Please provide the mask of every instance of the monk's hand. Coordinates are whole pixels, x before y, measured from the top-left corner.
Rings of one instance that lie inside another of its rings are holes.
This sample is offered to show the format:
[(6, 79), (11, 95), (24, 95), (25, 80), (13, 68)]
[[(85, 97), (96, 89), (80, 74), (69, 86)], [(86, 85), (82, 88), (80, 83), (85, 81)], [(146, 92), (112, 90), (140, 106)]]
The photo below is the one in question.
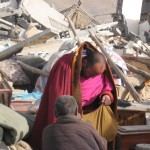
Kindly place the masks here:
[(105, 105), (111, 105), (111, 99), (109, 95), (103, 95), (102, 98), (101, 102)]

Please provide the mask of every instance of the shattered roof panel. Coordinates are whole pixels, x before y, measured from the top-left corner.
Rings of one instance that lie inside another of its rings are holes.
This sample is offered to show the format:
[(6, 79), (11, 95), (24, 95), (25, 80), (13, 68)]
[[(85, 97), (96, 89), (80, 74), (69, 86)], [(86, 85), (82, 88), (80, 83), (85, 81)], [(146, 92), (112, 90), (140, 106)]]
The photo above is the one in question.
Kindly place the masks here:
[(40, 23), (47, 28), (49, 28), (53, 31), (58, 32), (65, 31), (67, 29), (68, 23), (64, 20), (64, 16), (56, 10), (55, 9), (51, 7), (46, 3), (42, 0), (23, 0), (22, 4), (25, 9), (31, 16), (31, 17)]

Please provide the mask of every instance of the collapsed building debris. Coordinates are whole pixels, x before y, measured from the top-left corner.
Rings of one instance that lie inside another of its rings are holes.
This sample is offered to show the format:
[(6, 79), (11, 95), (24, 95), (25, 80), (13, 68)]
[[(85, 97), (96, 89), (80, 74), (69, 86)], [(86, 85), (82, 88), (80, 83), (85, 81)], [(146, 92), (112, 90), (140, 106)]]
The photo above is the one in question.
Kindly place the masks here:
[[(0, 3), (0, 10), (5, 10), (5, 14), (0, 12), (0, 35), (1, 39), (0, 56), (0, 63), (7, 59), (15, 61), (21, 68), (29, 78), (30, 82), (20, 85), (16, 85), (12, 82), (12, 88), (1, 84), (1, 88), (6, 88), (5, 90), (1, 90), (1, 92), (7, 92), (10, 94), (4, 97), (2, 101), (0, 96), (0, 103), (10, 106), (12, 105), (14, 110), (22, 109), (27, 110), (28, 105), (33, 104), (36, 99), (41, 100), (42, 93), (34, 93), (35, 97), (29, 95), (35, 90), (35, 86), (39, 76), (47, 78), (49, 74), (49, 67), (44, 64), (53, 63), (56, 61), (51, 62), (48, 57), (53, 58), (57, 52), (63, 53), (67, 49), (76, 48), (76, 42), (79, 46), (84, 41), (90, 41), (93, 45), (98, 46), (105, 55), (110, 64), (114, 77), (115, 84), (118, 91), (118, 98), (127, 100), (131, 102), (129, 108), (134, 109), (132, 103), (133, 102), (139, 102), (149, 100), (150, 96), (145, 93), (150, 91), (150, 86), (149, 82), (150, 78), (150, 65), (149, 61), (150, 53), (150, 48), (149, 43), (146, 43), (147, 40), (143, 41), (141, 36), (128, 31), (127, 25), (123, 15), (115, 16), (114, 22), (106, 24), (101, 24), (91, 15), (85, 11), (78, 5), (74, 5), (69, 9), (62, 11), (62, 14), (53, 8), (51, 8), (48, 4), (41, 0), (38, 1), (34, 0), (23, 0), (18, 3), (15, 0), (11, 1)], [(28, 100), (26, 108), (21, 108), (19, 109), (16, 103), (22, 101), (25, 96)], [(135, 103), (137, 107), (144, 110), (148, 109), (147, 105), (145, 106)], [(19, 90), (21, 97), (16, 95), (15, 90)], [(1, 67), (0, 72), (5, 77), (7, 73), (7, 70), (4, 75), (2, 68)], [(124, 64), (119, 60), (113, 58), (120, 57), (124, 63)], [(133, 78), (139, 81), (139, 83), (131, 81)], [(47, 44), (48, 44), (46, 50), (42, 46)], [(10, 20), (9, 16), (15, 17), (15, 19)], [(28, 56), (36, 56), (36, 60), (30, 57)], [(29, 60), (36, 61), (32, 65)], [(14, 44), (10, 44), (9, 40), (14, 42)], [(35, 10), (31, 9), (34, 4)], [(15, 102), (16, 99), (20, 99), (20, 101)], [(50, 47), (51, 44), (54, 44), (54, 47)], [(74, 39), (74, 43), (69, 39)], [(45, 59), (40, 61), (39, 58)], [(32, 74), (28, 75), (27, 71)], [(3, 102), (7, 100), (7, 104)], [(10, 81), (7, 81), (8, 86)], [(26, 58), (24, 58), (26, 54)]]
[(130, 70), (136, 73), (137, 74), (139, 74), (143, 76), (144, 77), (146, 77), (144, 78), (149, 80), (150, 78), (150, 74), (146, 72), (136, 68), (136, 67), (133, 66), (127, 63), (126, 64), (129, 69)]
[[(30, 16), (32, 20), (37, 22), (45, 28), (50, 28), (52, 32), (59, 33), (59, 32), (68, 30), (68, 23), (64, 20), (64, 16), (53, 8), (48, 5), (47, 3), (42, 0), (37, 1), (35, 0), (23, 0), (20, 5), (20, 6), (24, 11), (25, 9), (26, 15), (27, 15), (29, 19)], [(34, 10), (33, 8), (32, 6), (34, 6)]]
[[(10, 47), (7, 49), (1, 52), (0, 53), (1, 53), (0, 56), (0, 60), (4, 60), (4, 59), (8, 58), (14, 54), (19, 53), (17, 52), (21, 50), (20, 49), (24, 48), (23, 47), (28, 45), (32, 43), (33, 41), (35, 45), (35, 43), (40, 43), (42, 41), (43, 43), (43, 39), (45, 41), (47, 39), (52, 36), (54, 35), (51, 34), (51, 30), (50, 29), (46, 29), (46, 30), (31, 37), (23, 41), (22, 41), (18, 44), (14, 45), (11, 47)], [(46, 39), (45, 38), (46, 36)]]
[(68, 16), (72, 21), (75, 26), (76, 29), (83, 29), (92, 26), (99, 25), (99, 22), (96, 20), (85, 11), (82, 9), (77, 5), (73, 5), (70, 9), (64, 10), (60, 13), (65, 14), (63, 15)]
[[(11, 1), (0, 3), (0, 7), (2, 12), (2, 14), (0, 14), (0, 31), (1, 38), (6, 38), (17, 39), (21, 40), (26, 38), (28, 37), (27, 35), (29, 31), (30, 29), (31, 31), (31, 26), (35, 28), (37, 33), (41, 31), (39, 30), (45, 30), (46, 28), (50, 28), (52, 33), (57, 34), (58, 34), (63, 31), (67, 31), (68, 29), (68, 25), (66, 21), (64, 20), (64, 16), (60, 13), (54, 9), (50, 7), (47, 3), (41, 0), (37, 2), (37, 1), (24, 0), (20, 1), (20, 3), (15, 0), (14, 0), (12, 1)], [(12, 16), (15, 18), (11, 20), (10, 21), (9, 17)], [(32, 6), (36, 7), (33, 12)], [(33, 31), (33, 28), (31, 32), (30, 30), (30, 35)], [(5, 11), (3, 10), (1, 9), (5, 9)], [(43, 9), (46, 11), (42, 11)], [(7, 12), (7, 14), (4, 13)], [(31, 34), (34, 35), (34, 34), (35, 33)], [(10, 11), (7, 10), (9, 9)], [(52, 15), (53, 13), (53, 17)]]
[[(10, 57), (19, 52), (20, 52), (23, 47), (28, 46), (34, 45), (37, 43), (41, 43), (52, 37), (54, 37), (59, 34), (66, 31), (68, 27), (67, 28), (68, 24), (65, 20), (64, 26), (65, 24), (67, 26), (61, 30), (57, 29), (54, 29), (53, 25), (48, 23), (43, 23), (44, 20), (38, 20), (42, 17), (38, 17), (32, 12), (31, 5), (29, 6), (30, 1), (21, 1), (18, 7), (22, 10), (23, 18), (19, 17), (17, 19), (17, 26), (14, 24), (6, 20), (2, 19), (0, 19), (1, 25), (1, 29), (3, 29), (8, 30), (0, 33), (4, 34), (2, 35), (8, 36), (8, 31), (10, 31), (15, 30), (15, 33), (17, 33), (17, 36), (22, 42), (19, 43), (6, 49), (4, 50), (6, 51), (1, 52), (1, 56), (0, 60), (3, 60)], [(75, 5), (69, 9), (63, 11), (63, 12), (68, 18), (72, 19), (73, 24), (74, 23), (75, 27), (81, 29), (86, 28), (91, 25), (95, 25), (89, 30), (94, 31), (94, 34), (98, 35), (98, 40), (104, 44), (105, 45), (109, 47), (113, 46), (115, 50), (120, 49), (129, 49), (133, 51), (137, 58), (141, 53), (143, 53), (148, 56), (149, 56), (149, 50), (147, 46), (141, 41), (141, 45), (137, 44), (140, 39), (137, 38), (138, 36), (130, 32), (125, 32), (129, 34), (126, 38), (122, 37), (123, 33), (124, 32), (120, 30), (119, 31), (120, 27), (119, 19), (117, 20), (118, 22), (111, 23), (107, 25), (98, 25), (98, 22), (91, 16), (77, 5)], [(46, 3), (41, 0), (37, 3), (33, 1), (32, 2), (32, 3), (36, 3), (36, 7), (39, 8), (40, 3), (45, 9), (49, 9), (49, 7)], [(45, 30), (43, 33), (38, 33), (39, 31), (38, 30), (44, 29), (50, 27), (51, 30), (48, 31), (48, 34)], [(130, 56), (123, 53), (125, 53), (126, 52), (124, 52), (120, 55), (124, 58)], [(84, 22), (79, 18), (83, 18), (83, 15), (86, 19), (85, 23), (81, 25)], [(43, 39), (40, 37), (45, 35), (43, 34), (47, 34), (47, 38)], [(55, 17), (52, 19), (57, 18), (60, 22), (60, 18), (65, 19), (60, 15), (61, 17), (59, 18)], [(45, 22), (49, 17), (51, 16), (45, 16)], [(80, 43), (78, 35), (77, 36), (78, 32), (77, 30), (77, 34), (75, 33), (78, 38), (79, 43)], [(25, 39), (27, 39), (22, 41), (23, 37)], [(41, 39), (37, 41), (34, 39)], [(131, 64), (130, 66), (130, 70), (132, 68)], [(144, 77), (146, 74), (146, 72), (144, 72)], [(35, 37), (34, 34), (38, 34)], [(31, 43), (33, 42), (31, 41), (36, 41), (36, 42)], [(79, 32), (79, 37), (80, 35), (80, 30)], [(128, 44), (131, 42), (133, 44)], [(136, 92), (131, 92), (132, 94)], [(28, 18), (28, 20), (26, 19), (24, 18)], [(62, 23), (61, 21), (60, 26)], [(93, 30), (91, 29), (96, 28)], [(55, 28), (57, 28), (56, 25)], [(76, 17), (79, 16), (81, 17)], [(30, 21), (33, 20), (32, 22)], [(23, 33), (25, 32), (26, 34)], [(48, 35), (51, 34), (50, 36)]]
[(21, 66), (23, 69), (28, 70), (33, 73), (36, 74), (37, 74), (48, 77), (49, 74), (46, 72), (36, 68), (30, 66), (22, 62), (18, 61), (18, 62)]

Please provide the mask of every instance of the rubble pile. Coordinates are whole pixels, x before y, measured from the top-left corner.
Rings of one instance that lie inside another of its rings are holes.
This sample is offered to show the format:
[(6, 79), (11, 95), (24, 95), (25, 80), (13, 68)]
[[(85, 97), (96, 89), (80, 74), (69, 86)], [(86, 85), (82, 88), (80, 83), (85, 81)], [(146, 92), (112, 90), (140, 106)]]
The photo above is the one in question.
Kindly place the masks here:
[[(20, 101), (24, 102), (24, 107), (21, 107), (22, 111), (28, 111), (28, 105), (34, 104), (36, 100), (40, 100), (43, 92), (36, 91), (36, 83), (41, 75), (45, 79), (49, 76), (50, 67), (54, 62), (50, 61), (53, 55), (61, 51), (69, 49), (77, 48), (77, 43), (84, 41), (89, 41), (99, 48), (105, 55), (109, 63), (111, 68), (118, 93), (118, 99), (122, 100), (126, 100), (129, 102), (139, 102), (140, 100), (145, 101), (150, 100), (150, 57), (149, 32), (143, 31), (143, 28), (147, 27), (148, 31), (150, 28), (148, 21), (140, 23), (139, 36), (129, 31), (124, 18), (122, 15), (115, 17), (114, 22), (105, 24), (99, 24), (92, 16), (82, 9), (81, 9), (79, 5), (74, 5), (62, 13), (60, 13), (55, 9), (51, 7), (45, 2), (42, 0), (19, 0), (21, 1), (13, 0), (9, 0), (4, 2), (0, 3), (0, 75), (0, 88), (3, 89), (4, 93), (0, 94), (0, 102), (5, 104), (4, 101), (7, 101), (7, 105), (15, 110), (20, 110)], [(147, 109), (146, 105), (145, 107), (141, 107), (141, 109)], [(67, 19), (69, 17), (73, 24)], [(100, 47), (102, 43), (103, 47)], [(2, 97), (4, 97), (2, 102)]]
[[(6, 12), (1, 14), (0, 23), (1, 28), (0, 33), (1, 38), (0, 57), (1, 64), (6, 64), (3, 61), (11, 59), (21, 66), (28, 78), (28, 82), (23, 82), (19, 85), (13, 82), (15, 74), (14, 72), (11, 78), (10, 77), (5, 70), (1, 68), (1, 73), (5, 76), (7, 80), (12, 82), (12, 88), (20, 88), (27, 91), (32, 92), (34, 88), (37, 79), (39, 75), (48, 76), (48, 70), (44, 71), (42, 69), (53, 53), (58, 51), (63, 41), (74, 37), (74, 31), (78, 37), (81, 41), (88, 40), (94, 43), (90, 37), (89, 31), (97, 37), (100, 43), (102, 43), (106, 48), (108, 54), (122, 71), (129, 76), (136, 74), (146, 79), (136, 85), (133, 87), (138, 87), (142, 86), (145, 82), (145, 80), (149, 80), (149, 71), (150, 65), (147, 60), (149, 60), (150, 53), (150, 49), (148, 43), (146, 43), (137, 35), (133, 33), (128, 31), (127, 25), (125, 19), (122, 15), (114, 16), (114, 22), (105, 24), (100, 24), (89, 14), (81, 8), (79, 4), (73, 6), (66, 10), (62, 11), (63, 14), (60, 13), (55, 9), (51, 7), (45, 2), (41, 0), (37, 2), (33, 0), (23, 0), (21, 1), (11, 0), (9, 1), (0, 3), (1, 12), (2, 11)], [(121, 78), (113, 69), (114, 73), (114, 77), (117, 86), (125, 86)], [(69, 17), (77, 30), (73, 31), (71, 27), (69, 30), (69, 23), (66, 17)], [(52, 13), (46, 13), (42, 11), (39, 13), (41, 6)], [(124, 66), (120, 63), (114, 58), (117, 57), (123, 62), (124, 62)], [(135, 98), (127, 98), (127, 96), (121, 97), (131, 101)], [(36, 9), (32, 10), (32, 4)], [(28, 84), (32, 82), (32, 86)], [(53, 15), (50, 14), (54, 13)]]
[[(94, 43), (90, 38), (89, 31), (97, 37), (100, 43), (103, 43), (107, 50), (107, 52), (112, 59), (115, 59), (115, 57), (120, 57), (125, 64), (124, 66), (120, 66), (123, 64), (117, 62), (117, 59), (113, 60), (122, 70), (124, 74), (131, 76), (131, 71), (145, 78), (140, 85), (134, 85), (135, 87), (142, 86), (145, 80), (149, 80), (149, 71), (150, 65), (147, 60), (149, 60), (150, 53), (150, 49), (148, 43), (145, 43), (140, 37), (140, 36), (128, 31), (127, 25), (125, 19), (122, 15), (114, 16), (114, 22), (105, 24), (100, 24), (89, 14), (81, 8), (79, 4), (73, 6), (66, 10), (62, 11), (63, 14), (60, 13), (55, 9), (51, 7), (45, 2), (42, 0), (37, 1), (33, 0), (23, 0), (21, 1), (12, 0), (0, 3), (0, 10), (4, 13), (1, 13), (0, 24), (0, 35), (1, 39), (0, 44), (0, 61), (2, 62), (8, 59), (11, 59), (20, 65), (29, 78), (28, 83), (23, 83), (19, 85), (14, 83), (12, 83), (13, 88), (19, 88), (27, 90), (31, 92), (34, 88), (36, 80), (40, 74), (41, 75), (48, 76), (48, 71), (41, 70), (49, 59), (52, 54), (58, 51), (63, 41), (74, 37), (74, 31), (69, 27), (69, 23), (66, 17), (69, 17), (76, 28), (75, 31), (78, 37), (81, 41), (88, 40)], [(122, 79), (117, 74), (113, 74), (117, 85), (120, 86), (124, 86)], [(3, 67), (0, 68), (1, 72), (6, 78), (8, 80), (12, 82), (14, 77), (10, 78), (10, 75), (7, 75), (7, 71), (2, 70)], [(46, 13), (41, 10), (41, 6), (51, 13)], [(33, 10), (31, 5), (34, 5), (35, 9)], [(29, 89), (29, 83), (32, 83), (32, 87), (31, 85)], [(32, 81), (34, 77), (34, 84)], [(133, 98), (129, 100), (133, 101)]]

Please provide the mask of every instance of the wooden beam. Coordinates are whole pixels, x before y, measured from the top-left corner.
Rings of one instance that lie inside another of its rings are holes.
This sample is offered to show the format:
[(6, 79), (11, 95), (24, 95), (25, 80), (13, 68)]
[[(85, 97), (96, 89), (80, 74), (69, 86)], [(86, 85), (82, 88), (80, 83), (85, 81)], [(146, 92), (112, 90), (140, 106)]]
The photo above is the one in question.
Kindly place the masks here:
[(120, 78), (121, 78), (128, 89), (135, 101), (140, 102), (142, 102), (142, 99), (135, 89), (128, 81), (125, 76), (122, 72), (113, 61), (109, 55), (105, 50), (104, 46), (98, 41), (97, 37), (95, 37), (89, 30), (90, 36), (96, 44), (100, 48), (102, 52), (105, 56), (107, 59), (109, 63), (114, 69)]
[(15, 25), (5, 20), (0, 18), (0, 22), (10, 27), (14, 28), (15, 26)]
[(150, 56), (149, 59), (146, 60), (145, 58), (145, 60), (141, 58), (139, 59), (140, 58), (133, 60), (141, 63), (142, 63), (146, 65), (150, 66)]
[(3, 18), (15, 15), (19, 14), (20, 15), (22, 13), (20, 9), (14, 9), (11, 11), (6, 12), (8, 11), (1, 11), (0, 14), (0, 18)]
[(1, 24), (0, 22), (0, 29), (10, 30), (9, 31), (13, 29), (11, 27), (4, 24)]
[(126, 64), (127, 66), (129, 70), (130, 70), (142, 76), (147, 79), (150, 79), (150, 74), (146, 72), (135, 67), (134, 66), (127, 63)]
[(72, 21), (69, 17), (68, 15), (67, 17), (70, 27), (71, 28), (73, 33), (76, 38), (77, 38), (78, 46), (81, 44), (81, 41), (76, 33), (75, 28)]
[(140, 59), (150, 61), (150, 57), (144, 57), (138, 56), (138, 57), (125, 54), (121, 56), (125, 59), (133, 60), (138, 59)]
[(47, 29), (42, 32), (32, 36), (32, 37), (29, 38), (24, 40), (19, 43), (8, 48), (1, 52), (0, 53), (0, 61), (2, 61), (2, 60), (10, 58), (12, 55), (18, 53), (20, 49), (32, 43), (36, 44), (42, 42), (38, 40), (42, 39), (42, 41), (45, 37), (45, 35), (48, 39), (49, 38), (55, 35), (56, 34), (52, 33), (50, 29)]
[(38, 69), (34, 67), (32, 67), (20, 61), (17, 61), (22, 68), (31, 72), (35, 74), (37, 74), (47, 77), (49, 76), (49, 73), (42, 70)]

